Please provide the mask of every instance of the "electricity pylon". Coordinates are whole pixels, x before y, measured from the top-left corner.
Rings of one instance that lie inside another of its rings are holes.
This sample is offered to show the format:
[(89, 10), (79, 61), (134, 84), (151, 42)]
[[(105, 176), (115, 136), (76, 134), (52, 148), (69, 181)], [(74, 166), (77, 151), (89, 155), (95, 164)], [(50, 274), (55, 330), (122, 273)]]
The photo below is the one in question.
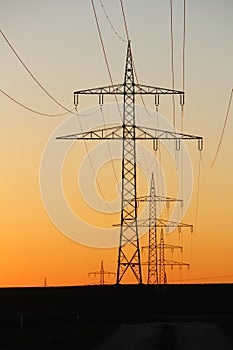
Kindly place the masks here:
[(157, 148), (159, 140), (175, 140), (179, 149), (180, 140), (190, 140), (194, 139), (198, 140), (198, 146), (201, 151), (202, 148), (203, 138), (199, 136), (195, 136), (181, 133), (137, 126), (135, 122), (135, 99), (136, 95), (154, 95), (156, 107), (158, 107), (160, 95), (179, 95), (181, 105), (184, 105), (184, 92), (180, 91), (157, 87), (143, 85), (135, 83), (135, 75), (133, 65), (133, 60), (130, 41), (128, 41), (126, 59), (124, 78), (124, 82), (120, 84), (82, 90), (74, 92), (74, 103), (77, 109), (79, 99), (79, 95), (98, 95), (100, 105), (103, 105), (103, 96), (108, 95), (123, 96), (123, 112), (122, 125), (100, 129), (69, 135), (57, 137), (57, 139), (65, 140), (115, 140), (117, 139), (122, 141), (122, 178), (121, 201), (120, 238), (118, 253), (117, 274), (116, 284), (120, 284), (127, 271), (130, 269), (138, 284), (142, 283), (141, 263), (139, 241), (137, 214), (137, 177), (136, 164), (137, 160), (136, 153), (136, 140), (152, 140), (154, 148)]
[(100, 277), (99, 283), (100, 285), (104, 285), (105, 283), (105, 275), (112, 276), (110, 275), (115, 275), (115, 273), (113, 272), (109, 272), (104, 270), (103, 260), (102, 262), (101, 260), (101, 266), (100, 271), (90, 272), (89, 271), (88, 276), (94, 275), (95, 276), (99, 275)]
[[(171, 202), (184, 202), (180, 199), (168, 197), (164, 197), (156, 194), (154, 179), (154, 175), (152, 172), (150, 191), (150, 195), (137, 198), (138, 202), (149, 202), (149, 218), (147, 223), (149, 230), (148, 242), (148, 246), (141, 247), (142, 249), (147, 248), (148, 250), (148, 260), (146, 264), (148, 268), (147, 284), (161, 284), (166, 283), (167, 279), (166, 276), (165, 267), (166, 263), (171, 263), (165, 260), (165, 253), (164, 249), (172, 249), (170, 250), (179, 249), (182, 251), (182, 246), (166, 244), (164, 242), (163, 230), (165, 222), (167, 228), (172, 222), (166, 221), (161, 224), (161, 221), (158, 220), (157, 213), (157, 202), (165, 202), (168, 209)], [(184, 227), (190, 227), (192, 230), (192, 225), (180, 223), (176, 223), (180, 231)], [(161, 227), (162, 225), (161, 231), (160, 240), (158, 236), (157, 227)], [(172, 262), (175, 264), (188, 265), (185, 263)], [(174, 226), (175, 224), (173, 221), (172, 223)]]
[(179, 248), (182, 252), (182, 246), (175, 245), (165, 244), (164, 239), (164, 235), (163, 228), (161, 228), (160, 235), (160, 241), (157, 247), (158, 252), (159, 250), (159, 255), (157, 263), (158, 269), (158, 284), (166, 284), (167, 282), (167, 278), (165, 266), (170, 266), (173, 270), (173, 266), (179, 266), (180, 270), (183, 266), (187, 266), (189, 269), (189, 264), (187, 263), (170, 260), (165, 259), (165, 249), (171, 249), (172, 251), (177, 248), (178, 250)]
[[(147, 284), (158, 284), (159, 279), (158, 262), (158, 250), (159, 244), (157, 238), (157, 202), (165, 202), (168, 209), (171, 202), (184, 202), (180, 199), (168, 197), (164, 197), (156, 194), (154, 179), (154, 175), (152, 172), (150, 191), (150, 196), (144, 196), (137, 198), (137, 202), (149, 202), (149, 213), (148, 226), (149, 230), (148, 239), (148, 246), (141, 247), (142, 249), (147, 248), (148, 250), (148, 269)], [(174, 248), (178, 248), (175, 245)]]

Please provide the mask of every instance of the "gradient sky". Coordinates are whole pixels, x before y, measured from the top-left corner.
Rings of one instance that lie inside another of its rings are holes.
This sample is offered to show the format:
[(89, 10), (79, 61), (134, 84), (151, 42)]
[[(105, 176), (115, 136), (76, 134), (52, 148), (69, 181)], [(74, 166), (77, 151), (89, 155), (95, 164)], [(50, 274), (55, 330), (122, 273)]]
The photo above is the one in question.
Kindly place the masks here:
[[(51, 221), (44, 207), (40, 190), (40, 166), (44, 150), (54, 132), (69, 116), (45, 117), (37, 115), (18, 106), (1, 94), (0, 98), (1, 162), (0, 183), (1, 189), (0, 286), (33, 286), (42, 285), (46, 275), (48, 285), (89, 284), (88, 271), (99, 271), (101, 259), (107, 271), (116, 271), (117, 249), (99, 249), (80, 244), (66, 237)], [(23, 60), (38, 79), (57, 100), (69, 108), (73, 109), (73, 91), (110, 84), (91, 4), (88, 0), (71, 1), (0, 0), (0, 27)], [(184, 132), (203, 136), (205, 145), (202, 156), (207, 165), (212, 161), (220, 136), (233, 83), (233, 42), (232, 38), (233, 4), (232, 0), (186, 0), (186, 33), (185, 86), (186, 98)], [(168, 271), (168, 281), (233, 282), (233, 213), (232, 209), (233, 187), (233, 152), (232, 141), (233, 125), (233, 107), (230, 114), (222, 146), (216, 163), (212, 169), (206, 170), (201, 166), (197, 223), (192, 240), (188, 232), (182, 239), (184, 247), (183, 260), (191, 264), (189, 271)], [(172, 83), (171, 63), (170, 16), (170, 1), (154, 0), (139, 1), (125, 0), (124, 5), (139, 82), (146, 84), (170, 88)], [(4, 40), (0, 36), (0, 73), (1, 79), (0, 88), (25, 105), (41, 112), (55, 114), (65, 112), (49, 98), (31, 78), (14, 55)], [(76, 176), (85, 153), (85, 146), (76, 143), (64, 162), (63, 181), (66, 197), (75, 213), (94, 226), (111, 228), (112, 223), (119, 222), (120, 214), (103, 214), (88, 207), (82, 199)], [(115, 35), (105, 17), (99, 2), (95, 0), (96, 7), (114, 83), (121, 83), (123, 79), (126, 44)], [(175, 89), (182, 89), (182, 41), (183, 1), (176, 0), (173, 6), (175, 77)], [(199, 152), (192, 146), (190, 152), (194, 174), (194, 189), (189, 208), (183, 221), (194, 224), (197, 199), (196, 191), (198, 174)], [(117, 189), (112, 184), (113, 170), (107, 163), (98, 173), (99, 181), (103, 192), (110, 201), (117, 198)], [(107, 12), (119, 35), (125, 38), (120, 2), (116, 0), (102, 0)], [(171, 99), (161, 101), (160, 113), (171, 122), (172, 118)], [(85, 96), (81, 99), (80, 110), (98, 105), (97, 98)], [(141, 183), (140, 194), (145, 190), (145, 177), (142, 172), (139, 179)], [(176, 189), (168, 178), (170, 192), (166, 195), (176, 195)], [(176, 244), (179, 240), (175, 232), (166, 239)], [(149, 108), (153, 108), (153, 98), (145, 100)], [(115, 166), (120, 177), (120, 161), (116, 159)], [(164, 155), (165, 174), (169, 159)], [(91, 177), (91, 171), (87, 169), (86, 177)], [(146, 236), (141, 241), (146, 244)], [(177, 111), (177, 124), (180, 119)], [(53, 155), (59, 157), (59, 151)], [(87, 123), (92, 121), (88, 116)]]

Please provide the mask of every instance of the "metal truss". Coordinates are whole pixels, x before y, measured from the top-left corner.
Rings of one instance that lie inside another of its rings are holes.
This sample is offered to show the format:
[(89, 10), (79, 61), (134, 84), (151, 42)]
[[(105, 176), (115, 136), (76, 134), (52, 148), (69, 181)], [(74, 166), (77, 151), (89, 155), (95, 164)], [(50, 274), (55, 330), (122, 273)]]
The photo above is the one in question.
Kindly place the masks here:
[[(142, 196), (137, 199), (138, 203), (143, 202), (149, 202), (149, 220), (145, 223), (149, 229), (148, 246), (141, 247), (143, 249), (148, 248), (148, 269), (147, 284), (156, 284), (161, 283), (161, 279), (165, 284), (165, 278), (166, 276), (164, 267), (162, 267), (164, 263), (164, 249), (171, 249), (172, 251), (175, 249), (179, 249), (183, 250), (181, 246), (175, 245), (164, 244), (164, 240), (160, 238), (160, 242), (158, 244), (157, 229), (159, 227), (163, 227), (162, 231), (166, 224), (166, 229), (170, 225), (174, 226), (176, 223), (180, 227), (190, 227), (189, 225), (181, 223), (177, 223), (169, 221), (157, 219), (157, 202), (165, 202), (168, 209), (171, 202), (184, 202), (180, 199), (156, 195), (154, 180), (154, 174), (152, 173), (151, 181), (150, 194), (149, 196)], [(139, 225), (143, 224), (143, 220)]]
[(94, 275), (96, 277), (98, 274), (99, 276), (99, 284), (102, 285), (106, 284), (105, 277), (106, 274), (109, 278), (112, 275), (116, 276), (114, 272), (109, 272), (104, 270), (103, 260), (102, 262), (101, 260), (101, 264), (100, 271), (90, 272), (88, 274), (89, 277)]
[(157, 108), (159, 104), (160, 95), (180, 95), (180, 104), (184, 105), (184, 92), (176, 90), (137, 84), (134, 81), (134, 76), (133, 61), (130, 40), (127, 47), (125, 70), (123, 84), (118, 84), (109, 86), (87, 89), (74, 92), (74, 104), (77, 109), (80, 95), (98, 95), (100, 106), (104, 101), (104, 95), (122, 95), (123, 99), (123, 118), (122, 125), (75, 134), (57, 137), (57, 139), (64, 140), (122, 140), (122, 179), (121, 202), (120, 240), (118, 253), (117, 276), (116, 284), (120, 284), (125, 276), (127, 271), (131, 271), (138, 284), (142, 283), (141, 264), (138, 231), (137, 206), (137, 184), (136, 161), (136, 140), (152, 140), (154, 149), (157, 149), (159, 140), (176, 140), (176, 148), (179, 150), (181, 140), (190, 140), (194, 139), (198, 140), (198, 146), (201, 151), (203, 145), (203, 141), (202, 137), (162, 130), (147, 128), (135, 125), (135, 101), (136, 95), (153, 95)]
[(180, 249), (183, 250), (181, 246), (165, 244), (164, 239), (163, 227), (162, 229), (161, 227), (160, 238), (160, 242), (157, 248), (159, 252), (159, 257), (157, 262), (158, 270), (158, 284), (167, 284), (167, 278), (165, 266), (169, 266), (173, 269), (173, 266), (178, 266), (181, 268), (184, 266), (190, 267), (188, 263), (174, 261), (165, 259), (165, 249), (172, 249), (172, 250), (176, 249)]

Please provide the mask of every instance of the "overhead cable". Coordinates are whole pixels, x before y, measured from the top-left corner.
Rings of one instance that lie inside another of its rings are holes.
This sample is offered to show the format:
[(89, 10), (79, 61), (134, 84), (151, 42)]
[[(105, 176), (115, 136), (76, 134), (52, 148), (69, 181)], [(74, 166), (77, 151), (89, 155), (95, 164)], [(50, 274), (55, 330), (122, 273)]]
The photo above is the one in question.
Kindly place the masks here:
[(228, 104), (225, 118), (223, 126), (220, 137), (218, 144), (217, 149), (214, 156), (212, 161), (210, 164), (210, 166), (206, 166), (204, 161), (202, 157), (202, 162), (203, 166), (206, 170), (211, 169), (215, 164), (219, 154), (219, 152), (221, 148), (227, 124), (228, 119), (231, 106), (232, 102), (233, 93), (233, 89), (232, 88)]
[(45, 87), (44, 89), (44, 87), (34, 75), (28, 67), (21, 58), (12, 45), (9, 41), (6, 36), (0, 28), (0, 33), (8, 45), (19, 61), (23, 66), (28, 73), (32, 78), (45, 93), (58, 105), (63, 109), (67, 111), (67, 112), (74, 113), (69, 109), (67, 108), (51, 95)]
[[(171, 44), (171, 61), (172, 79), (172, 87), (173, 91), (175, 87), (175, 80), (174, 63), (174, 43), (173, 26), (173, 7), (172, 0), (170, 0), (170, 20)], [(176, 127), (176, 123), (175, 106), (175, 97), (173, 93), (172, 98), (173, 118), (173, 124), (174, 130)]]
[(117, 32), (110, 19), (108, 14), (107, 13), (103, 4), (101, 0), (99, 0), (99, 2), (102, 8), (106, 18), (110, 26), (114, 33), (118, 38), (119, 39), (124, 42), (126, 43), (128, 41), (126, 40), (120, 36), (118, 32)]
[[(112, 86), (114, 85), (112, 76), (109, 63), (108, 60), (105, 48), (101, 31), (98, 19), (94, 2), (94, 0), (91, 0), (93, 11), (96, 23), (98, 33), (102, 48), (104, 56), (105, 62), (108, 72), (110, 80)], [(116, 94), (114, 94), (115, 100), (117, 104), (118, 111), (121, 119), (122, 121), (122, 117), (119, 105)]]
[(130, 41), (129, 33), (127, 24), (126, 19), (125, 13), (124, 10), (123, 2), (124, 1), (120, 0), (120, 3), (122, 11), (123, 18), (124, 22), (125, 30), (128, 42), (129, 41)]
[(7, 93), (1, 89), (0, 88), (0, 92), (12, 101), (23, 108), (29, 111), (42, 116), (51, 117), (56, 117), (65, 115), (69, 113), (73, 113), (74, 110), (73, 108), (73, 111), (69, 111), (64, 113), (56, 114), (52, 114), (40, 112), (33, 109), (23, 104), (12, 97)]

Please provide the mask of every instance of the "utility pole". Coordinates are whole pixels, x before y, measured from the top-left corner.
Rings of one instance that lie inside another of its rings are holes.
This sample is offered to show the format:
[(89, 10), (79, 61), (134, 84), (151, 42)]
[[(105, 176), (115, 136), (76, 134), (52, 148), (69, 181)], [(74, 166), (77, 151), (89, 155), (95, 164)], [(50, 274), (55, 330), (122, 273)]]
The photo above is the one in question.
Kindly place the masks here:
[(123, 96), (123, 112), (122, 125), (89, 131), (81, 133), (57, 137), (57, 139), (64, 140), (115, 140), (117, 139), (122, 141), (122, 179), (121, 202), (120, 235), (117, 265), (117, 276), (116, 283), (120, 284), (128, 271), (132, 272), (134, 278), (138, 284), (142, 284), (141, 260), (140, 253), (138, 229), (137, 206), (137, 179), (136, 164), (137, 160), (136, 153), (136, 140), (151, 140), (155, 150), (158, 146), (159, 140), (175, 140), (178, 149), (181, 140), (190, 140), (194, 139), (198, 140), (198, 146), (201, 151), (203, 144), (203, 137), (168, 131), (137, 126), (135, 122), (135, 99), (136, 95), (154, 95), (156, 108), (158, 108), (160, 95), (179, 95), (181, 107), (184, 105), (184, 92), (175, 90), (151, 86), (143, 85), (135, 83), (135, 77), (133, 65), (133, 60), (130, 41), (128, 41), (124, 77), (124, 82), (120, 84), (82, 90), (74, 92), (74, 104), (77, 109), (80, 95), (98, 95), (100, 105), (103, 105), (104, 95), (119, 95)]
[(101, 266), (100, 271), (93, 272), (89, 272), (88, 274), (89, 278), (92, 274), (93, 275), (96, 277), (98, 274), (100, 277), (99, 284), (102, 285), (106, 284), (105, 283), (105, 275), (108, 275), (108, 277), (111, 275), (115, 275), (115, 273), (113, 272), (109, 272), (104, 270), (103, 260), (102, 262), (101, 260)]

